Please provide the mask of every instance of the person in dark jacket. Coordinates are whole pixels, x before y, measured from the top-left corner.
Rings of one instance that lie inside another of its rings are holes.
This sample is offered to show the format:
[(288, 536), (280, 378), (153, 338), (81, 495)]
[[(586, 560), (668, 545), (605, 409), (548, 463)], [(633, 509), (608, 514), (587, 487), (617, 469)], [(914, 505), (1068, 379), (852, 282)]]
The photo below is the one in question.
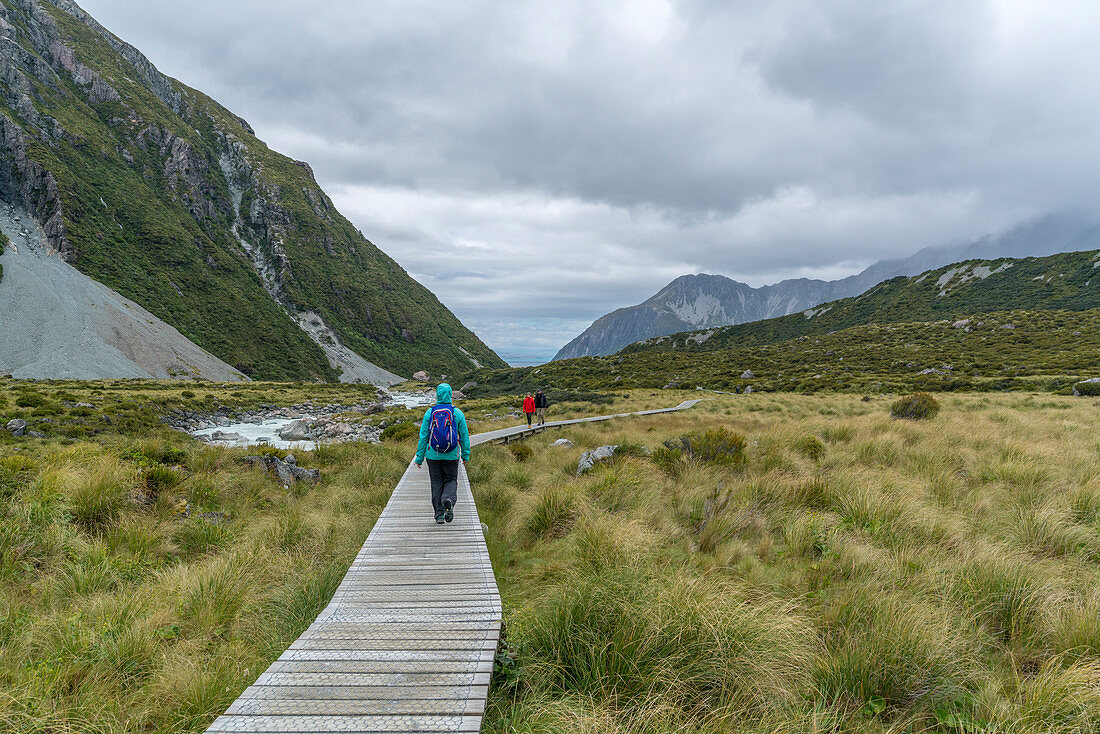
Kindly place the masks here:
[[(436, 522), (441, 524), (453, 521), (453, 509), (457, 499), (458, 464), (460, 457), (464, 463), (470, 460), (470, 442), (467, 424), (463, 412), (452, 404), (452, 389), (448, 383), (441, 383), (437, 388), (437, 405), (430, 408), (425, 413), (420, 430), (418, 447), (414, 462), (419, 469), (426, 457), (431, 485), (431, 496)], [(458, 443), (453, 450), (442, 453), (429, 445), (429, 438), (432, 431), (431, 418), (434, 409), (440, 406), (449, 406), (453, 411), (454, 425), (457, 431)]]
[(548, 399), (540, 388), (536, 393), (534, 397), (536, 412), (539, 425), (545, 425), (545, 412), (548, 405)]
[(523, 410), (529, 427), (532, 423), (532, 419), (535, 412), (535, 402), (533, 396), (529, 393), (527, 393), (523, 402)]

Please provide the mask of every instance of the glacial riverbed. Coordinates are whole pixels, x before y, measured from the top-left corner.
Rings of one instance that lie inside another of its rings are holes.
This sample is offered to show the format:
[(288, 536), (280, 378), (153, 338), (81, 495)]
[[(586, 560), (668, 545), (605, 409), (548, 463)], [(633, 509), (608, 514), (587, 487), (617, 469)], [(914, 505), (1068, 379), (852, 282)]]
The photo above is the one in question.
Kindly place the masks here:
[[(313, 440), (285, 440), (279, 436), (279, 432), (291, 423), (300, 420), (311, 422), (322, 420), (336, 409), (353, 410), (361, 406), (324, 406), (311, 411), (307, 405), (293, 408), (280, 408), (269, 411), (260, 411), (250, 414), (243, 420), (223, 419), (210, 421), (217, 424), (206, 425), (188, 430), (191, 435), (212, 445), (229, 446), (246, 446), (264, 444), (283, 449), (313, 450), (319, 441)], [(431, 391), (421, 392), (390, 392), (381, 404), (382, 408), (400, 406), (410, 409), (422, 408), (434, 404), (434, 395)], [(364, 437), (348, 432), (346, 441)], [(340, 439), (325, 438), (322, 442)]]

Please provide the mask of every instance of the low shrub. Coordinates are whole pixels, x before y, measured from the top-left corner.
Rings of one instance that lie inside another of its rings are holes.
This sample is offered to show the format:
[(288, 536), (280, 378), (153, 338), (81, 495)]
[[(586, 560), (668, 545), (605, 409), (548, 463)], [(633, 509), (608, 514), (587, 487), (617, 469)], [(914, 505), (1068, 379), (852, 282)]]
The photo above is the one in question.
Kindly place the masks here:
[(746, 459), (746, 441), (744, 437), (724, 427), (719, 427), (703, 432), (698, 432), (681, 437), (683, 448), (692, 458), (700, 462), (718, 465), (736, 465), (743, 464)]
[(1073, 389), (1074, 393), (1081, 396), (1100, 396), (1100, 382), (1093, 382), (1083, 381), (1074, 384)]
[(50, 402), (46, 397), (40, 394), (32, 392), (25, 392), (16, 398), (15, 402), (18, 407), (31, 408), (35, 408), (46, 405)]
[(419, 436), (419, 425), (410, 421), (390, 425), (383, 429), (381, 436), (383, 441), (394, 442), (402, 442)]
[(890, 413), (893, 418), (912, 420), (932, 419), (938, 412), (940, 407), (938, 402), (931, 394), (924, 392), (918, 392), (900, 398), (892, 404)]
[(677, 447), (671, 446), (666, 444), (657, 448), (651, 457), (655, 465), (671, 476), (678, 476), (682, 470), (684, 465), (684, 453), (682, 449)]
[(533, 454), (532, 448), (527, 444), (523, 442), (517, 442), (510, 444), (508, 448), (510, 453), (517, 462), (526, 462)]
[(826, 447), (823, 441), (816, 436), (811, 434), (799, 439), (796, 444), (797, 450), (809, 459), (815, 462), (819, 462), (824, 456)]

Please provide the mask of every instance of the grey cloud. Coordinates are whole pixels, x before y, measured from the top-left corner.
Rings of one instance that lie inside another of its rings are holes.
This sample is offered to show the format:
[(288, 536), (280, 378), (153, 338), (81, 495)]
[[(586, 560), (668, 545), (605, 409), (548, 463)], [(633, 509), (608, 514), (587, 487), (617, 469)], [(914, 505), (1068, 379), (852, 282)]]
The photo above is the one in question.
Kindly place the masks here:
[(1100, 58), (1100, 9), (1066, 0), (1039, 5), (972, 1), (746, 0), (604, 0), (600, 2), (468, 2), (192, 0), (185, 15), (175, 0), (85, 0), (85, 8), (171, 74), (203, 90), (248, 119), (273, 147), (310, 163), (343, 210), (377, 244), (429, 284), (460, 316), (499, 336), (494, 319), (522, 318), (568, 340), (573, 323), (643, 299), (676, 275), (691, 271), (719, 272), (757, 284), (794, 275), (836, 275), (929, 245), (972, 239), (1049, 210), (1083, 206), (1095, 212), (1100, 132), (1093, 123), (1100, 101), (1092, 72)]

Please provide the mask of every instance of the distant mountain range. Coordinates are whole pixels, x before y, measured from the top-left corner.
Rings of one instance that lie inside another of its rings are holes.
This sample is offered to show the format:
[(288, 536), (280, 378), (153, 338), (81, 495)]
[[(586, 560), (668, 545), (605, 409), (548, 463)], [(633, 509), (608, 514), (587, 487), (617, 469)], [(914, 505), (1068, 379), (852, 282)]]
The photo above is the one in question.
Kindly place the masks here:
[(1068, 213), (1050, 216), (1025, 224), (999, 236), (988, 236), (967, 245), (924, 248), (906, 259), (881, 261), (852, 276), (837, 280), (793, 279), (758, 288), (718, 275), (697, 274), (680, 276), (641, 304), (617, 310), (601, 317), (557, 353), (555, 360), (590, 355), (609, 355), (636, 341), (692, 330), (707, 329), (762, 320), (799, 312), (833, 300), (855, 296), (890, 278), (917, 274), (946, 264), (965, 260), (1004, 257), (1044, 256), (1056, 253), (1100, 248), (1100, 225), (1084, 215)]
[(1097, 376), (1100, 341), (1100, 249), (1036, 257), (976, 259), (953, 263), (912, 276), (896, 276), (857, 296), (828, 302), (798, 313), (752, 322), (667, 335), (632, 343), (615, 354), (557, 361), (535, 367), (474, 371), (474, 396), (481, 397), (522, 393), (538, 387), (559, 391), (678, 387), (732, 391), (781, 391), (856, 390), (881, 393), (913, 390), (1035, 390), (1069, 392), (1076, 381)]
[(1076, 312), (1100, 308), (1100, 251), (1096, 249), (1037, 257), (980, 259), (953, 263), (917, 275), (893, 277), (856, 296), (829, 302), (798, 313), (755, 322), (655, 337), (628, 345), (620, 354), (636, 354), (657, 351), (715, 352), (750, 345), (776, 344), (804, 337), (818, 337), (857, 326), (921, 322), (978, 320), (983, 313), (1019, 311), (1038, 312)]
[[(0, 7), (0, 228), (0, 372), (27, 377), (173, 376), (224, 379), (334, 380), (388, 383), (421, 369), (453, 373), (478, 365), (505, 367), (504, 362), (430, 293), (343, 217), (317, 183), (310, 166), (268, 149), (246, 122), (207, 96), (160, 73), (139, 51), (110, 33), (71, 0), (4, 0)], [(43, 349), (56, 342), (66, 349)]]

